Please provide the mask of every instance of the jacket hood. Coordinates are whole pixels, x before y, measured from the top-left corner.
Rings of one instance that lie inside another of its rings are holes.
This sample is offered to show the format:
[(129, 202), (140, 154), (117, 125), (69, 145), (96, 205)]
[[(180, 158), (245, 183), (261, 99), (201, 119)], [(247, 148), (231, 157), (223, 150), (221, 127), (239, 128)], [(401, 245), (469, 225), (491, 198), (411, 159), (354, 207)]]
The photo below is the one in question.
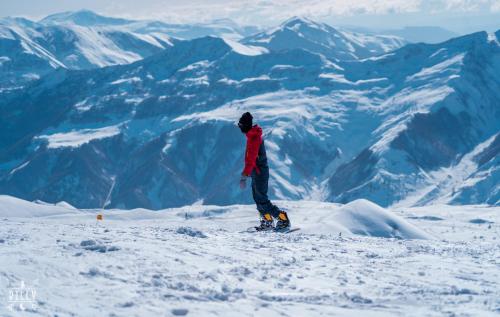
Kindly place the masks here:
[(258, 125), (254, 125), (246, 134), (247, 138), (260, 137), (262, 136), (262, 129)]
[(247, 138), (251, 138), (260, 137), (262, 136), (262, 128), (257, 125), (254, 125), (247, 133)]

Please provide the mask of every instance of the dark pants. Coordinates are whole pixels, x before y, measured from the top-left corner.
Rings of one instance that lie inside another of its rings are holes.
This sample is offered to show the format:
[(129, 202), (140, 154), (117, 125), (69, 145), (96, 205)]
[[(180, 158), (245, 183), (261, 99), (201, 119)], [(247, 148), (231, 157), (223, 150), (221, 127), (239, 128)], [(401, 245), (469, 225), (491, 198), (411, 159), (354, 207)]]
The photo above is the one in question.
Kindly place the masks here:
[(267, 194), (268, 190), (269, 170), (266, 166), (265, 168), (261, 168), (260, 173), (258, 173), (254, 170), (251, 175), (252, 179), (252, 190), (253, 198), (257, 206), (257, 209), (261, 215), (268, 213), (275, 218), (277, 218), (280, 212), (280, 209), (272, 203), (269, 199)]

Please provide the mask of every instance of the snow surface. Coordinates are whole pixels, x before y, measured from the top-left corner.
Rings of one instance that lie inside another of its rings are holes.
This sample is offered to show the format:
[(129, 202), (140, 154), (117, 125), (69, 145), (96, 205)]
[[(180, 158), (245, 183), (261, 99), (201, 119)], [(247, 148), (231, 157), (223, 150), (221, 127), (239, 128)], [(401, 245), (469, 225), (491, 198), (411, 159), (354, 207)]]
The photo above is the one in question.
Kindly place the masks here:
[[(478, 170), (479, 164), (475, 161), (475, 157), (489, 147), (499, 135), (497, 134), (477, 146), (473, 150), (462, 157), (456, 165), (448, 167), (444, 167), (438, 170), (426, 174), (428, 178), (432, 181), (432, 185), (427, 186), (409, 196), (405, 199), (394, 205), (396, 206), (423, 205), (431, 201), (437, 204), (451, 203), (455, 195), (461, 191), (459, 189), (472, 186), (486, 177), (473, 177), (475, 172)], [(496, 189), (492, 188), (492, 192)]]
[[(2, 262), (0, 269), (1, 286), (18, 287), (22, 281), (37, 291), (36, 307), (23, 312), (21, 316), (100, 316), (105, 315), (128, 316), (383, 316), (495, 316), (500, 310), (499, 229), (500, 207), (439, 205), (399, 210), (386, 210), (367, 201), (359, 200), (346, 205), (306, 201), (276, 202), (287, 209), (294, 226), (302, 227), (300, 231), (289, 234), (259, 233), (240, 233), (257, 221), (254, 206), (237, 205), (224, 207), (196, 205), (160, 211), (136, 210), (105, 210), (103, 222), (96, 223), (95, 217), (99, 210), (78, 210), (61, 203), (53, 205), (31, 203), (7, 196), (0, 196), (0, 255)], [(18, 316), (21, 312), (10, 312), (6, 307), (8, 287), (0, 289), (0, 316)], [(425, 235), (424, 239), (404, 239), (406, 235)]]
[(251, 56), (255, 56), (267, 53), (269, 52), (266, 48), (262, 47), (249, 45), (245, 45), (230, 39), (224, 37), (224, 41), (237, 53), (243, 55)]
[(44, 139), (48, 141), (48, 148), (73, 147), (78, 147), (91, 141), (94, 140), (112, 137), (120, 133), (120, 125), (111, 126), (95, 129), (85, 129), (63, 133), (55, 133), (51, 135), (43, 135), (39, 136), (40, 139)]
[[(149, 32), (140, 32), (133, 27), (138, 22), (99, 16), (89, 11), (59, 13), (39, 22), (16, 18), (0, 18), (0, 65), (2, 73), (0, 84), (14, 86), (36, 80), (57, 68), (80, 69), (90, 69), (114, 65), (131, 63), (152, 55), (161, 51), (165, 48), (173, 45), (176, 40), (169, 37), (167, 33), (155, 31)], [(3, 68), (6, 64), (11, 67)]]

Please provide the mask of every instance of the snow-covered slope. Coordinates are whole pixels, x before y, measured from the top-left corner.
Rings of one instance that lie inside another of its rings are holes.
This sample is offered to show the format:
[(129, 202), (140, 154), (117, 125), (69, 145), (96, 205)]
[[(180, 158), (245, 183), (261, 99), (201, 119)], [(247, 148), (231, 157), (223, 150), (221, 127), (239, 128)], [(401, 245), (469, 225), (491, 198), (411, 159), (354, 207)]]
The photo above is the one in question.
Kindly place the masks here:
[[(301, 232), (311, 234), (328, 234), (348, 236), (358, 235), (363, 236), (408, 239), (433, 239), (431, 235), (409, 223), (401, 217), (366, 200), (357, 200), (343, 206), (334, 204), (310, 201), (296, 202), (278, 202), (279, 205), (288, 210), (293, 210), (295, 224), (300, 224)], [(221, 226), (231, 226), (223, 220), (238, 218), (249, 222), (247, 226), (239, 229), (243, 231), (258, 219), (257, 212), (253, 210), (253, 206), (235, 205), (222, 207), (218, 206), (200, 206), (195, 206), (164, 210), (156, 212), (141, 209), (129, 211), (117, 210), (106, 210), (105, 215), (106, 219), (141, 220), (161, 219), (168, 222), (176, 221), (180, 218), (191, 218), (220, 217), (222, 221)], [(9, 196), (0, 195), (0, 217), (17, 218), (41, 218), (46, 217), (55, 218), (78, 217), (82, 219), (91, 219), (97, 210), (81, 211), (64, 202), (53, 204), (39, 202), (33, 203)], [(237, 222), (240, 227), (243, 222)], [(307, 212), (314, 209), (313, 213)]]
[(42, 46), (34, 41), (33, 38), (40, 38), (42, 35), (32, 29), (36, 25), (29, 20), (18, 18), (14, 19), (8, 18), (0, 20), (0, 94), (12, 89), (21, 88), (23, 84), (38, 79), (45, 74), (56, 68), (65, 66), (55, 58), (55, 56)]
[(430, 172), (426, 176), (429, 180), (427, 186), (407, 197), (402, 201), (398, 205), (423, 205), (431, 203), (455, 203), (459, 204), (475, 202), (477, 203), (498, 204), (500, 200), (499, 165), (499, 150), (500, 138), (498, 133), (484, 142), (479, 144), (470, 152), (459, 158), (456, 163), (449, 167), (445, 167), (435, 171)]
[[(120, 64), (127, 64), (152, 55), (173, 44), (174, 40), (163, 34), (159, 35), (153, 34), (136, 33), (116, 26), (112, 23), (101, 26), (97, 22), (93, 23), (55, 23), (60, 20), (46, 21), (39, 23), (19, 18), (5, 18), (0, 20), (0, 55), (2, 59), (0, 66), (1, 80), (1, 90), (15, 89), (43, 76), (57, 68), (80, 69), (87, 69)], [(107, 23), (107, 19), (100, 17)]]
[(130, 20), (103, 16), (88, 10), (80, 10), (53, 14), (41, 20), (40, 23), (46, 25), (75, 25), (89, 27), (104, 26), (108, 27), (113, 26), (136, 33), (147, 34), (165, 34), (180, 39), (192, 39), (207, 36), (212, 36), (225, 37), (236, 40), (258, 32), (260, 28), (253, 26), (242, 26), (229, 19), (217, 19), (210, 22), (205, 22), (185, 24), (177, 24), (151, 20)]
[[(387, 90), (394, 90), (386, 100), (367, 106), (382, 119), (372, 134), (371, 144), (360, 154), (348, 163), (339, 167), (330, 181), (333, 200), (348, 201), (361, 195), (384, 205), (406, 198), (422, 190), (440, 194), (427, 196), (425, 203), (433, 201), (450, 202), (462, 190), (456, 186), (468, 180), (477, 170), (478, 164), (468, 164), (472, 156), (480, 153), (499, 131), (500, 101), (497, 91), (500, 86), (499, 72), (500, 68), (500, 47), (497, 40), (492, 40), (484, 31), (455, 39), (436, 45), (410, 45), (380, 59), (364, 61), (354, 68), (351, 80), (366, 79), (370, 76), (388, 78)], [(490, 178), (484, 183), (493, 186), (479, 190), (483, 193), (481, 202), (499, 204), (498, 198), (487, 199), (498, 183), (497, 175), (485, 173), (482, 178)], [(488, 155), (482, 163), (490, 162), (496, 155)], [(470, 202), (475, 201), (469, 196)]]
[[(453, 188), (450, 202), (457, 204), (461, 204), (469, 202), (485, 203), (498, 206), (500, 199), (500, 138), (498, 132), (495, 138), (486, 148), (481, 149), (479, 153), (475, 152), (476, 155), (472, 158), (471, 162), (467, 164), (468, 166), (476, 164), (477, 168), (467, 169), (471, 173), (465, 177), (463, 182), (456, 187), (458, 188)], [(464, 159), (462, 159), (459, 165), (463, 164)], [(470, 159), (470, 155), (468, 154), (466, 157)]]
[[(301, 227), (300, 231), (288, 234), (241, 232), (256, 223), (257, 216), (253, 206), (188, 206), (160, 211), (140, 210), (79, 210), (67, 207), (32, 203), (0, 195), (0, 259), (0, 283), (5, 286), (0, 293), (5, 300), (0, 307), (0, 316), (94, 315), (241, 316), (259, 315), (272, 316), (294, 315), (307, 316), (329, 315), (336, 316), (437, 316), (455, 314), (484, 316), (495, 315), (498, 309), (500, 275), (497, 264), (499, 255), (498, 241), (500, 216), (499, 207), (438, 205), (400, 210), (386, 210), (366, 201), (356, 201), (344, 206), (336, 204), (307, 201), (277, 202), (287, 208), (294, 225)], [(21, 287), (22, 281), (25, 288), (36, 289), (34, 307), (27, 302), (23, 313), (15, 303), (9, 311), (8, 290)], [(432, 236), (427, 239), (404, 239), (410, 234)], [(96, 223), (97, 212), (104, 214), (104, 220)]]
[(159, 21), (137, 21), (126, 26), (128, 29), (138, 33), (151, 34), (151, 33), (160, 34), (166, 34), (179, 39), (188, 40), (208, 36), (213, 36), (222, 37), (237, 41), (245, 37), (260, 31), (260, 28), (253, 26), (242, 26), (229, 19), (219, 19), (211, 22), (203, 23), (181, 24), (166, 23)]
[(114, 25), (117, 26), (129, 24), (135, 21), (124, 19), (103, 16), (89, 10), (83, 9), (78, 11), (71, 11), (58, 13), (50, 15), (46, 17), (39, 21), (41, 24), (48, 25), (61, 25), (59, 24), (76, 25), (89, 27), (96, 26), (110, 26)]
[(295, 49), (303, 49), (322, 54), (326, 57), (343, 60), (347, 60), (371, 57), (377, 55), (391, 51), (404, 45), (404, 40), (395, 36), (370, 35), (343, 30), (338, 30), (326, 24), (315, 22), (303, 17), (294, 17), (282, 23), (279, 27), (243, 39), (243, 43), (258, 46), (262, 46), (275, 51)]
[(81, 10), (54, 14), (36, 22), (21, 18), (4, 18), (0, 20), (0, 93), (18, 89), (58, 68), (79, 69), (88, 69), (113, 65), (130, 63), (152, 55), (173, 44), (179, 39), (191, 39), (210, 35), (223, 37), (235, 41), (258, 31), (256, 27), (240, 26), (229, 19), (221, 19), (208, 23), (182, 24), (171, 24), (158, 21), (128, 20), (103, 16), (88, 10)]
[[(207, 36), (216, 36), (225, 38), (234, 43), (246, 36), (256, 33), (259, 29), (255, 27), (241, 26), (228, 19), (221, 19), (208, 23), (182, 24), (171, 24), (159, 21), (136, 21), (103, 16), (87, 10), (54, 14), (36, 22), (21, 18), (0, 18), (0, 68), (1, 80), (0, 93), (16, 90), (58, 68), (79, 69), (88, 69), (119, 64), (127, 64), (155, 54), (164, 48), (173, 45), (177, 39), (191, 39)], [(267, 45), (272, 49), (295, 48), (299, 47), (322, 53), (329, 57), (335, 56), (344, 59), (358, 56), (367, 57), (402, 46), (402, 41), (395, 38), (380, 36), (371, 36), (349, 32), (339, 32), (329, 26), (302, 19), (295, 18), (289, 20), (280, 27), (281, 32), (272, 35), (281, 43), (289, 43), (285, 46)], [(280, 34), (289, 29), (296, 29), (297, 33), (289, 39)], [(267, 50), (261, 44), (257, 43), (259, 51)], [(301, 38), (305, 35), (310, 38), (305, 42)], [(252, 42), (253, 36), (244, 41)]]
[(83, 214), (83, 212), (76, 209), (70, 205), (64, 202), (61, 202), (57, 204), (51, 204), (39, 202), (38, 203), (25, 201), (20, 199), (8, 196), (0, 195), (0, 217), (19, 218), (35, 218), (59, 216)]

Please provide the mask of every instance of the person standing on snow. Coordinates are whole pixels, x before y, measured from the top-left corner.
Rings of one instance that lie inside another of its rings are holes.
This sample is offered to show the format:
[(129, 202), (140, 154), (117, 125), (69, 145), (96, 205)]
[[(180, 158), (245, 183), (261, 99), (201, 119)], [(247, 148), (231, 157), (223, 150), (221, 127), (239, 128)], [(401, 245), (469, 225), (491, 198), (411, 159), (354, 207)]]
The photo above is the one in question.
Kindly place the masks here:
[[(257, 125), (253, 125), (253, 117), (248, 111), (239, 118), (238, 126), (243, 134), (245, 134), (247, 139), (245, 157), (245, 164), (240, 181), (240, 188), (245, 190), (247, 178), (251, 177), (251, 184), (253, 197), (260, 215), (260, 226), (256, 227), (256, 231), (275, 230), (287, 230), (290, 226), (290, 222), (286, 212), (282, 211), (269, 200), (267, 194), (268, 190), (269, 170), (264, 142), (262, 135), (262, 129)], [(274, 226), (273, 218), (276, 219), (276, 226)]]

